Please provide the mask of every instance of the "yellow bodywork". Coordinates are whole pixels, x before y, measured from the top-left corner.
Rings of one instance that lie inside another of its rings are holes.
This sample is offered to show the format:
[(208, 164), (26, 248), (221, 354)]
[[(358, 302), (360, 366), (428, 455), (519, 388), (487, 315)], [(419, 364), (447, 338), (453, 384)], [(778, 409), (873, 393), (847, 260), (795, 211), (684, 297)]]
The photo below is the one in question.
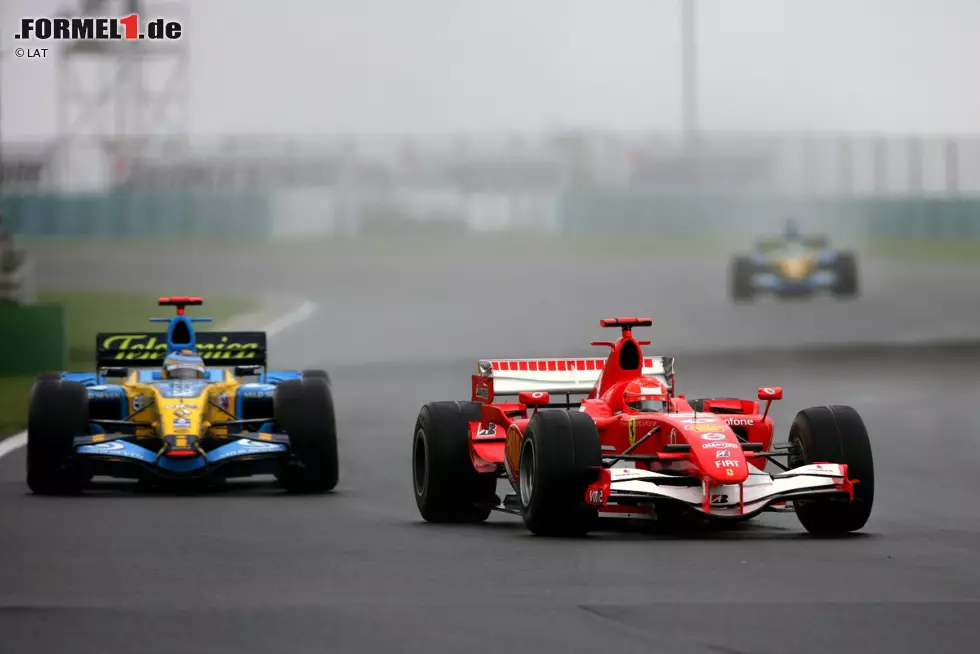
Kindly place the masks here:
[(798, 281), (803, 279), (810, 275), (816, 265), (817, 259), (816, 255), (778, 259), (775, 263), (775, 268), (783, 278), (794, 281)]
[[(126, 394), (132, 422), (151, 423), (146, 427), (137, 427), (136, 439), (170, 436), (176, 436), (176, 447), (193, 447), (196, 439), (207, 435), (214, 438), (228, 438), (228, 427), (214, 427), (212, 423), (234, 420), (233, 408), (241, 382), (227, 369), (222, 382), (205, 384), (202, 394), (195, 397), (166, 397), (154, 383), (140, 383), (138, 372), (134, 372), (121, 384)], [(227, 397), (222, 410), (223, 395)]]

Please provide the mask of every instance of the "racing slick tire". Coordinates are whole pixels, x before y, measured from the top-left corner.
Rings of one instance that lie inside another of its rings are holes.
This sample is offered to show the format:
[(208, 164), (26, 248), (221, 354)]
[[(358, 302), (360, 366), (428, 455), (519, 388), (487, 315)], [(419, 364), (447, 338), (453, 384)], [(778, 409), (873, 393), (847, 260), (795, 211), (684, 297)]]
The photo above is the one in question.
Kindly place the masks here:
[(329, 386), (332, 386), (331, 380), (328, 373), (326, 371), (317, 369), (302, 370), (302, 379), (324, 379)]
[(412, 454), (414, 494), (419, 512), (425, 521), (436, 523), (477, 523), (486, 521), (496, 501), (497, 473), (478, 473), (472, 462), (469, 449), (470, 431), (469, 423), (479, 421), (481, 417), (480, 403), (457, 401), (441, 401), (426, 404), (420, 410), (415, 425)]
[(812, 534), (822, 536), (836, 536), (861, 529), (870, 518), (874, 496), (874, 467), (870, 440), (865, 426), (859, 414), (852, 407), (835, 405), (808, 408), (799, 412), (791, 426), (789, 439), (791, 444), (796, 446), (789, 457), (790, 468), (821, 462), (847, 464), (849, 478), (857, 480), (854, 485), (854, 497), (852, 502), (835, 497), (794, 500), (796, 514), (805, 529)]
[(833, 266), (834, 273), (836, 274), (836, 282), (833, 288), (834, 295), (841, 297), (854, 297), (858, 295), (858, 276), (856, 255), (851, 252), (844, 252), (839, 254)]
[(519, 468), (519, 494), (524, 522), (533, 534), (541, 536), (582, 536), (596, 526), (598, 515), (597, 509), (586, 504), (585, 497), (588, 485), (596, 479), (595, 469), (602, 464), (600, 439), (593, 419), (585, 413), (574, 411), (545, 411), (537, 411), (528, 423), (526, 436), (521, 448)]
[(297, 461), (291, 463), (281, 472), (280, 481), (288, 491), (300, 493), (324, 493), (333, 490), (338, 482), (339, 470), (336, 423), (332, 393), (325, 379), (318, 378), (283, 381), (277, 388), (274, 397), (275, 421), (279, 429), (288, 435), (292, 449)]
[(50, 495), (78, 494), (86, 483), (86, 477), (72, 462), (74, 437), (88, 433), (88, 395), (84, 384), (39, 377), (32, 390), (30, 399), (27, 436), (27, 485), (35, 494)]
[(753, 263), (749, 258), (740, 256), (733, 259), (731, 267), (731, 288), (732, 298), (736, 301), (742, 301), (751, 300), (754, 296), (754, 289), (752, 283), (752, 277), (754, 269)]

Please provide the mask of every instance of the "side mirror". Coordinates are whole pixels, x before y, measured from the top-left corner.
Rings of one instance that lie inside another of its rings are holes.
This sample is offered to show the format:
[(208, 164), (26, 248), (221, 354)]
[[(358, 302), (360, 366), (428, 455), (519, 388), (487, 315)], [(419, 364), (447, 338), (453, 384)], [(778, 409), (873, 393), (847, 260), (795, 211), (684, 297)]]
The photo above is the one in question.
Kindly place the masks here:
[(234, 367), (234, 374), (236, 377), (259, 376), (261, 372), (262, 366), (256, 365), (240, 365)]
[(125, 378), (129, 376), (130, 372), (127, 367), (107, 367), (102, 370), (102, 376), (109, 378)]
[(550, 400), (550, 396), (548, 392), (539, 391), (535, 392), (526, 391), (519, 393), (518, 402), (526, 406), (541, 406), (549, 404)]
[(783, 389), (780, 387), (760, 387), (758, 390), (758, 399), (762, 401), (769, 401), (782, 400), (783, 396)]

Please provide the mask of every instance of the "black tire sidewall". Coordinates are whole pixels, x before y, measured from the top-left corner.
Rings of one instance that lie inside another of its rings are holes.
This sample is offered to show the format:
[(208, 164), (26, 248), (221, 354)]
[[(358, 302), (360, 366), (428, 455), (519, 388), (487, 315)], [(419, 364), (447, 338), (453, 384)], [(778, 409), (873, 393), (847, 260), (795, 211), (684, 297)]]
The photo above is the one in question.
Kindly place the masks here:
[(822, 462), (847, 464), (849, 477), (858, 480), (854, 487), (854, 501), (848, 504), (820, 498), (795, 501), (796, 513), (801, 523), (813, 534), (832, 535), (860, 530), (869, 519), (873, 505), (875, 489), (874, 462), (867, 430), (859, 414), (849, 406), (832, 405), (805, 409), (799, 412), (791, 427), (789, 441), (801, 449), (800, 454), (790, 457), (790, 467)]
[(328, 386), (332, 385), (331, 379), (328, 373), (321, 369), (310, 369), (302, 371), (302, 379), (321, 379), (325, 380)]
[(28, 485), (35, 493), (73, 493), (81, 489), (84, 477), (73, 465), (74, 438), (88, 433), (88, 392), (83, 384), (39, 377), (32, 389), (29, 405), (26, 468)]
[(597, 429), (592, 418), (580, 411), (537, 411), (528, 424), (526, 438), (522, 448), (530, 446), (534, 449), (534, 484), (529, 501), (525, 504), (522, 497), (522, 511), (525, 523), (537, 535), (581, 535), (593, 527), (597, 516), (597, 510), (585, 504), (585, 493), (589, 484), (595, 479), (595, 469), (601, 465), (601, 450)]
[(274, 398), (275, 421), (278, 428), (289, 437), (292, 452), (300, 466), (291, 465), (281, 476), (288, 489), (299, 492), (326, 492), (334, 489), (339, 479), (339, 467), (336, 422), (332, 393), (324, 378), (314, 378), (284, 381), (277, 387)]
[[(495, 501), (497, 477), (496, 473), (480, 473), (474, 468), (469, 451), (470, 423), (480, 420), (480, 404), (473, 402), (445, 401), (426, 404), (421, 409), (417, 418), (413, 434), (412, 459), (413, 494), (421, 516), (428, 522), (479, 522), (487, 518)], [(417, 485), (419, 463), (424, 482), (420, 493)]]
[(839, 296), (843, 296), (847, 297), (856, 295), (858, 292), (858, 280), (856, 255), (850, 252), (843, 252), (838, 255), (834, 265), (834, 269), (837, 276), (837, 283), (835, 284), (834, 293)]
[(745, 257), (737, 257), (732, 261), (731, 282), (731, 289), (732, 297), (736, 300), (746, 300), (751, 298), (753, 294), (752, 283), (753, 262)]

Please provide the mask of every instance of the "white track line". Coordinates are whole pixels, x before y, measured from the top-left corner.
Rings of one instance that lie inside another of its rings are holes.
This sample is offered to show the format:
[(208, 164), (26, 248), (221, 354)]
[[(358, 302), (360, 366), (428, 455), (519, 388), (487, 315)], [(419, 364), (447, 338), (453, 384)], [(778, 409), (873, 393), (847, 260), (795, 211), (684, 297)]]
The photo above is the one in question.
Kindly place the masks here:
[(302, 303), (299, 307), (285, 315), (269, 323), (258, 331), (266, 331), (267, 337), (271, 337), (280, 332), (307, 319), (314, 314), (317, 308), (316, 304), (307, 300)]
[(26, 431), (11, 436), (0, 441), (0, 458), (21, 447), (25, 446), (27, 442), (27, 435)]
[[(315, 313), (317, 305), (310, 301), (304, 301), (299, 307), (267, 324), (264, 328), (259, 328), (258, 331), (265, 331), (268, 338), (286, 329), (307, 319)], [(0, 459), (27, 444), (27, 434), (25, 430), (0, 441)]]

